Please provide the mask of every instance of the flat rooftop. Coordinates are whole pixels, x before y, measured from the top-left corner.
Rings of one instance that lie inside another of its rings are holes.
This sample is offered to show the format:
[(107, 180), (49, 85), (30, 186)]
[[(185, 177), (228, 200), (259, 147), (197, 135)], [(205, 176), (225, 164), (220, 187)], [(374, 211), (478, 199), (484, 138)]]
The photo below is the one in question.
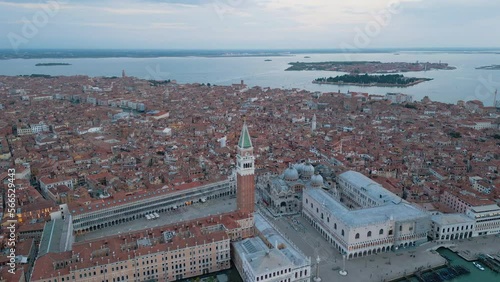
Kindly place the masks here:
[(273, 244), (275, 248), (278, 246), (284, 247), (278, 250), (284, 255), (296, 266), (301, 266), (310, 263), (304, 254), (297, 248), (287, 239), (278, 232), (262, 215), (258, 213), (254, 213), (254, 217), (255, 227), (265, 238), (269, 243)]
[(398, 203), (403, 200), (398, 196), (386, 189), (378, 183), (358, 172), (354, 171), (348, 171), (339, 175), (339, 179), (342, 179), (353, 184), (361, 189), (363, 193), (375, 201), (380, 203), (382, 201), (385, 203), (389, 202)]
[(475, 222), (475, 220), (469, 217), (464, 214), (460, 214), (454, 213), (456, 214), (445, 214), (435, 215), (431, 217), (432, 221), (436, 222), (439, 224), (443, 225), (464, 224), (471, 224)]
[(67, 242), (68, 234), (68, 225), (71, 224), (61, 219), (55, 219), (46, 223), (43, 230), (41, 239), (40, 243), (39, 256), (49, 253), (58, 253), (62, 252), (67, 251), (68, 244), (70, 244), (73, 242)]
[(350, 210), (339, 202), (331, 197), (331, 195), (321, 189), (305, 189), (304, 192), (312, 198), (323, 205), (332, 215), (334, 215), (349, 226), (361, 226), (370, 225), (376, 222), (384, 222), (390, 220), (391, 216), (396, 221), (404, 221), (427, 217), (427, 213), (403, 201), (399, 202), (398, 204), (390, 203), (386, 205), (354, 210)]
[(259, 276), (269, 272), (293, 267), (293, 263), (280, 251), (274, 248), (270, 250), (263, 241), (258, 237), (254, 237), (235, 243), (234, 246), (237, 251), (242, 257), (242, 259), (246, 260), (251, 267), (255, 276)]
[(478, 213), (487, 212), (498, 212), (500, 211), (500, 207), (496, 204), (490, 204), (492, 205), (488, 205), (476, 206), (469, 208), (473, 211)]

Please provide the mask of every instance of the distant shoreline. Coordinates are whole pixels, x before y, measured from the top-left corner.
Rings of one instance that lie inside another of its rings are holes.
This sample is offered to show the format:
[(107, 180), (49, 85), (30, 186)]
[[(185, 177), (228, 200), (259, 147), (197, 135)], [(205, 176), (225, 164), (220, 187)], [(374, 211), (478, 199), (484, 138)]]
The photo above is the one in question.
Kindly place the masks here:
[(438, 53), (479, 54), (500, 54), (500, 48), (398, 48), (386, 48), (360, 49), (320, 49), (217, 49), (148, 49), (133, 49), (129, 50), (123, 49), (29, 49), (14, 51), (10, 49), (0, 49), (0, 60), (19, 59), (66, 59), (129, 58), (151, 58), (174, 57), (204, 57), (209, 58), (232, 57), (253, 57), (276, 56), (292, 56), (304, 54), (328, 54), (365, 53), (392, 54), (397, 53), (401, 55), (405, 53), (427, 53), (425, 54)]
[(370, 75), (366, 74), (362, 75), (352, 74), (346, 74), (346, 75), (324, 78), (316, 78), (312, 83), (319, 84), (348, 85), (366, 87), (409, 87), (423, 82), (433, 80), (430, 78), (404, 77), (403, 75), (394, 74), (384, 75)]
[(63, 66), (68, 66), (72, 64), (68, 63), (38, 63), (34, 65), (37, 66)]
[(500, 70), (500, 65), (488, 65), (490, 66), (485, 66), (477, 67), (474, 69), (483, 70)]
[(334, 82), (328, 82), (312, 81), (312, 83), (321, 85), (326, 84), (333, 85), (337, 85), (341, 86), (345, 85), (350, 86), (371, 87), (393, 87), (404, 88), (416, 85), (423, 82), (429, 81), (432, 79), (422, 79), (406, 84), (394, 84), (374, 83), (369, 84), (355, 83)]
[(442, 63), (418, 62), (414, 63), (404, 62), (391, 62), (369, 61), (326, 61), (324, 62), (290, 62), (288, 68), (284, 71), (327, 71), (344, 72), (353, 74), (366, 73), (371, 73), (386, 74), (406, 72), (420, 72), (430, 70), (453, 70), (457, 67), (450, 66), (446, 63)]

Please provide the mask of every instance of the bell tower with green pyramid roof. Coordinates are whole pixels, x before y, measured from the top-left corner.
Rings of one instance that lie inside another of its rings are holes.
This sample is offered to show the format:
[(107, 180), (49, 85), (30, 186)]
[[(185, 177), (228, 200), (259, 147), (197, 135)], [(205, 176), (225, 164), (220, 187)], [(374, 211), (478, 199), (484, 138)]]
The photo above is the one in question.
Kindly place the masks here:
[(238, 144), (236, 160), (237, 184), (237, 208), (241, 213), (249, 215), (249, 214), (253, 214), (255, 202), (255, 180), (254, 175), (255, 169), (254, 165), (255, 161), (251, 139), (246, 122), (244, 122), (241, 132)]

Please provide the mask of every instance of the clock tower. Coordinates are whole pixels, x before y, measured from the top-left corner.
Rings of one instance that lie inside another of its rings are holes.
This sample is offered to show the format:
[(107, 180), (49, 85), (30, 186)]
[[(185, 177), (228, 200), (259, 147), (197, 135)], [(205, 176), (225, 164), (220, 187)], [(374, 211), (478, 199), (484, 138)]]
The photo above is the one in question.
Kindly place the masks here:
[(254, 162), (253, 147), (246, 122), (244, 122), (240, 137), (238, 144), (236, 160), (237, 184), (237, 207), (238, 211), (244, 214), (253, 214), (255, 202), (255, 193)]

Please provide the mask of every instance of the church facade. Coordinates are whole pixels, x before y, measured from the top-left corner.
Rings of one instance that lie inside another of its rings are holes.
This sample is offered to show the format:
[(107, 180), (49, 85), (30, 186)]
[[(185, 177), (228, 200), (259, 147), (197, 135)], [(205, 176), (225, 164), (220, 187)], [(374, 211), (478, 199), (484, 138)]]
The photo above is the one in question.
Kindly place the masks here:
[(258, 186), (258, 190), (264, 206), (275, 216), (299, 214), (302, 209), (302, 193), (305, 188), (317, 188), (330, 189), (330, 184), (324, 182), (323, 176), (318, 172), (312, 164), (308, 163), (298, 163), (290, 166), (281, 174), (276, 176), (266, 175), (259, 179)]

